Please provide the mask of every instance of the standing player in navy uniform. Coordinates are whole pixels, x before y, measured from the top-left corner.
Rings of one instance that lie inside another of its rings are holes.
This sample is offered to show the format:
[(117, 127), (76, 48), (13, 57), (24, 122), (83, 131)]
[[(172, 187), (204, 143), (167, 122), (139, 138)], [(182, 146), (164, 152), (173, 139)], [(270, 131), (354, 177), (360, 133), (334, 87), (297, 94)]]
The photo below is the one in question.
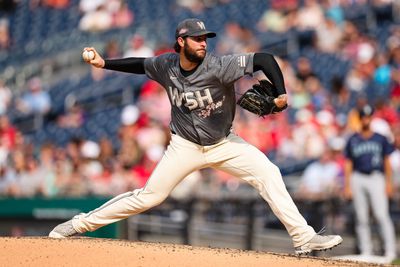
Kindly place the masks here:
[(353, 198), (354, 209), (356, 214), (356, 231), (358, 239), (360, 251), (362, 255), (368, 256), (373, 254), (371, 235), (369, 224), (369, 204), (371, 205), (372, 211), (380, 227), (382, 237), (384, 242), (385, 256), (390, 263), (396, 256), (395, 232), (389, 213), (388, 197), (392, 195), (393, 191), (392, 182), (392, 171), (389, 159), (389, 155), (393, 152), (394, 148), (389, 142), (386, 137), (372, 131), (370, 125), (372, 119), (373, 111), (372, 106), (366, 105), (359, 112), (362, 127), (360, 133), (353, 134), (349, 139), (345, 148), (346, 161), (345, 168), (345, 194), (346, 198)]
[(231, 131), (236, 105), (234, 83), (243, 76), (261, 70), (277, 88), (280, 95), (273, 100), (278, 108), (286, 107), (287, 99), (282, 72), (272, 55), (263, 53), (248, 53), (218, 57), (206, 53), (207, 39), (217, 36), (214, 32), (207, 31), (203, 22), (197, 19), (186, 19), (179, 24), (175, 32), (176, 42), (174, 48), (176, 52), (149, 58), (132, 58), (105, 60), (92, 48), (84, 48), (95, 53), (95, 58), (87, 61), (95, 67), (138, 74), (146, 74), (149, 78), (158, 82), (166, 89), (171, 105), (171, 120), (170, 127), (172, 135), (169, 146), (144, 187), (115, 197), (97, 209), (85, 214), (79, 214), (71, 220), (57, 226), (48, 236), (55, 238), (62, 238), (89, 231), (93, 231), (103, 226), (142, 212), (164, 201), (175, 186), (191, 172), (208, 167), (224, 171), (247, 182), (256, 188), (286, 228), (292, 239), (297, 254), (304, 254), (312, 251), (329, 249), (341, 243), (342, 237), (335, 235), (322, 236), (316, 233), (299, 212), (286, 189), (280, 171), (264, 154)]

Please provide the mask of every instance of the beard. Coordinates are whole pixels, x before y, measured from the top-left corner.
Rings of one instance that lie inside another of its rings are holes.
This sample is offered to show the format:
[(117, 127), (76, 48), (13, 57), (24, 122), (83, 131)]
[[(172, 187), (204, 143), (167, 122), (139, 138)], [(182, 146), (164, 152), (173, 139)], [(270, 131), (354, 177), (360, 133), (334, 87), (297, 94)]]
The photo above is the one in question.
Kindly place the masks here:
[(192, 49), (185, 43), (183, 48), (184, 50), (184, 54), (185, 56), (190, 62), (195, 63), (201, 63), (203, 60), (206, 54), (206, 50), (204, 50), (204, 55), (202, 54), (198, 54), (197, 51), (195, 51)]
[(362, 124), (361, 126), (361, 130), (364, 132), (368, 131), (370, 128), (370, 124)]

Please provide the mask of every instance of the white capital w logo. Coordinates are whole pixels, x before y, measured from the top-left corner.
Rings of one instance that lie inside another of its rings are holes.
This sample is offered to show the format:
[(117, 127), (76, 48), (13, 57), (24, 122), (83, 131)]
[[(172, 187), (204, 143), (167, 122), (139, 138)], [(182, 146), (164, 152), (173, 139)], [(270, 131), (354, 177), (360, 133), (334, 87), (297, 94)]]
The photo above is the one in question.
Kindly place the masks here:
[(203, 30), (205, 30), (205, 26), (203, 22), (199, 21), (198, 20), (197, 25)]

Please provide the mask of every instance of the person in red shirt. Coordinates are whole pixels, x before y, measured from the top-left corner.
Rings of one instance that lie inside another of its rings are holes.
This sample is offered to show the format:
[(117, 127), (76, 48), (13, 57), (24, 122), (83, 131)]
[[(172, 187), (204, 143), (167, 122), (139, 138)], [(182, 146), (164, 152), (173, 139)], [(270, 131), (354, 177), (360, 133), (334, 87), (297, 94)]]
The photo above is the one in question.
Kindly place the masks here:
[(0, 115), (0, 137), (1, 139), (3, 144), (7, 147), (9, 151), (15, 148), (16, 140), (16, 133), (17, 131), (11, 124), (8, 117), (6, 115), (2, 115), (1, 117)]

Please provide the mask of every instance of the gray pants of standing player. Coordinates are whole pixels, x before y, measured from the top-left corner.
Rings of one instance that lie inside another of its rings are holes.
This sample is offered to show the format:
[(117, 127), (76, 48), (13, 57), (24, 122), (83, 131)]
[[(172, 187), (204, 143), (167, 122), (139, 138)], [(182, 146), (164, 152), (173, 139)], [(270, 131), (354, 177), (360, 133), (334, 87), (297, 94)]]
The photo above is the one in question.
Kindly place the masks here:
[(379, 225), (382, 238), (384, 242), (385, 256), (392, 256), (396, 255), (396, 244), (394, 227), (390, 217), (389, 210), (388, 199), (385, 188), (385, 176), (380, 172), (376, 171), (369, 175), (356, 172), (352, 175), (351, 183), (354, 207), (356, 215), (356, 231), (358, 238), (361, 254), (368, 255), (372, 255), (373, 250), (372, 245), (371, 234), (369, 220), (369, 202), (371, 206), (373, 214)]

